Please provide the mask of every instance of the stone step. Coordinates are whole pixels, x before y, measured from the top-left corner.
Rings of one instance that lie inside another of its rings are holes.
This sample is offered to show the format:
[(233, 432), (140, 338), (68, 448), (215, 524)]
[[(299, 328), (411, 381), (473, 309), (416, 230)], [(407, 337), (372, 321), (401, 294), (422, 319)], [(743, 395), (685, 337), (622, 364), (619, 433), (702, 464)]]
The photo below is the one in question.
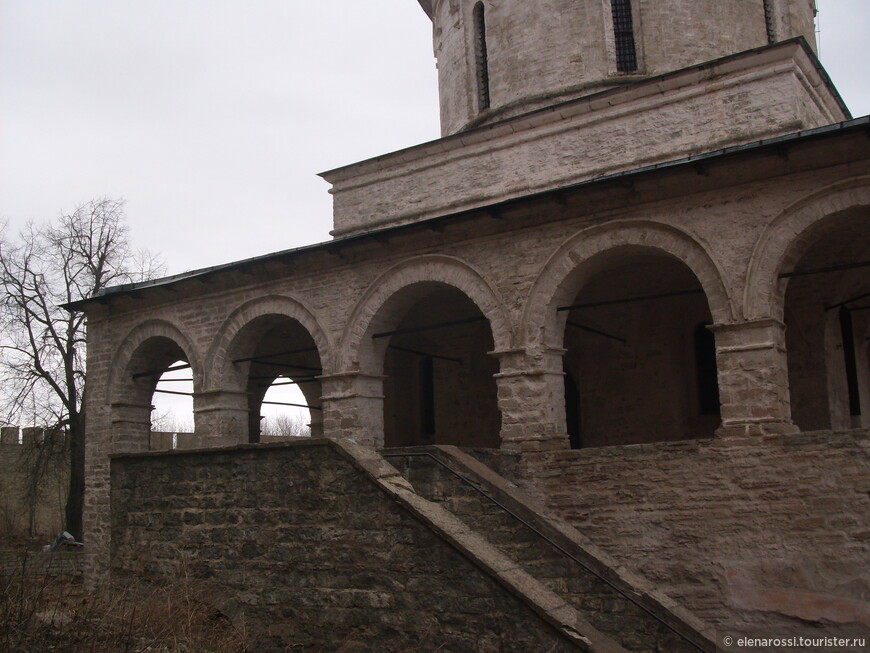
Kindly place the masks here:
[(717, 650), (711, 635), (703, 624), (664, 596), (659, 596), (640, 579), (617, 569), (616, 565), (567, 524), (545, 514), (543, 510), (508, 481), (471, 456), (454, 447), (438, 447), (386, 450), (382, 453), (424, 498), (442, 505), (543, 585), (561, 597), (592, 625), (630, 651), (681, 653)]

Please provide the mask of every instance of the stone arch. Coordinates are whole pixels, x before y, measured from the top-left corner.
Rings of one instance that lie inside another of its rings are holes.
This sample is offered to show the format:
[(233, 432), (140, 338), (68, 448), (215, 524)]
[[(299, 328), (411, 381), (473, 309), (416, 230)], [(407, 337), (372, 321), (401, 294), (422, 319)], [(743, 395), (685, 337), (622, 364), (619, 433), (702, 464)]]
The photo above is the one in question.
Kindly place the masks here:
[[(330, 339), (313, 313), (298, 300), (282, 295), (270, 295), (249, 301), (237, 308), (223, 323), (209, 351), (208, 387), (214, 397), (220, 397), (218, 406), (213, 409), (214, 430), (235, 434), (250, 442), (258, 442), (266, 422), (261, 422), (265, 418), (264, 405), (276, 399), (267, 399), (267, 393), (281, 385), (292, 385), (305, 399), (292, 399), (292, 405), (270, 406), (278, 411), (273, 417), (285, 418), (292, 413), (306, 421), (314, 435), (322, 434), (320, 375), (324, 373), (324, 362), (331, 354)], [(299, 412), (306, 407), (308, 412)]]
[[(784, 326), (785, 377), (790, 398), (791, 418), (798, 428), (805, 431), (856, 428), (867, 424), (870, 407), (866, 363), (861, 357), (865, 317), (862, 312), (853, 312), (870, 289), (870, 273), (866, 267), (849, 265), (866, 261), (870, 207), (870, 177), (865, 176), (838, 183), (811, 194), (794, 203), (768, 224), (757, 242), (750, 261), (745, 300), (748, 316), (768, 319)], [(793, 272), (812, 272), (808, 274), (789, 275)]]
[(333, 354), (332, 343), (327, 333), (323, 330), (317, 317), (304, 304), (290, 297), (279, 295), (270, 295), (249, 301), (235, 309), (221, 326), (209, 350), (207, 360), (212, 361), (206, 372), (206, 384), (209, 389), (219, 389), (224, 382), (228, 363), (228, 355), (242, 331), (257, 319), (270, 315), (283, 316), (297, 321), (308, 333), (314, 341), (321, 360), (327, 365)]
[(815, 231), (826, 222), (851, 210), (870, 207), (870, 177), (862, 177), (833, 185), (796, 202), (769, 223), (758, 240), (751, 257), (744, 294), (745, 315), (747, 319), (760, 319), (770, 316), (782, 321), (786, 283), (780, 283), (779, 275), (785, 271), (790, 271), (812, 244)]
[(344, 370), (360, 369), (373, 362), (362, 360), (362, 345), (377, 314), (395, 294), (415, 284), (426, 283), (437, 283), (456, 288), (470, 299), (488, 320), (492, 334), (495, 351), (503, 351), (512, 348), (515, 338), (515, 333), (503, 300), (483, 275), (467, 263), (451, 256), (431, 255), (406, 260), (389, 269), (372, 283), (351, 314), (339, 353), (337, 369)]
[(650, 221), (632, 220), (584, 229), (570, 238), (550, 257), (532, 287), (523, 313), (522, 338), (525, 344), (532, 348), (561, 347), (563, 325), (559, 322), (556, 307), (569, 303), (585, 279), (606, 263), (608, 256), (630, 248), (658, 251), (671, 255), (687, 265), (696, 276), (706, 295), (713, 318), (716, 323), (728, 323), (734, 320), (735, 312), (724, 274), (702, 245), (684, 232), (671, 226)]
[(176, 325), (164, 320), (149, 320), (134, 327), (123, 340), (113, 356), (110, 372), (108, 394), (112, 426), (113, 452), (123, 452), (148, 450), (151, 446), (151, 422), (152, 398), (162, 371), (178, 360), (184, 360), (190, 365), (195, 393), (201, 391), (203, 376), (201, 363), (195, 347)]
[(155, 338), (163, 338), (174, 342), (185, 354), (192, 370), (195, 389), (203, 386), (203, 370), (194, 345), (177, 326), (168, 321), (155, 319), (144, 322), (130, 330), (116, 350), (111, 363), (108, 395), (110, 403), (123, 400), (124, 385), (129, 366), (135, 355), (146, 342)]

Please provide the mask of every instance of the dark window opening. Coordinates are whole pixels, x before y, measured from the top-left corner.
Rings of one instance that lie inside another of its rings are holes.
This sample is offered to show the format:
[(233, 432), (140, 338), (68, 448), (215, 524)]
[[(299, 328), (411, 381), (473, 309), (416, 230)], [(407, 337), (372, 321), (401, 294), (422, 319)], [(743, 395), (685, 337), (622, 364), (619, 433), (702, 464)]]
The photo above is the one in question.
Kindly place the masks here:
[(776, 42), (774, 27), (772, 4), (772, 0), (763, 0), (764, 13), (765, 17), (766, 31), (769, 45)]
[(434, 384), (434, 361), (432, 356), (424, 356), (420, 361), (421, 420), (421, 434), (427, 436), (433, 436), (435, 433), (435, 407)]
[(699, 411), (700, 415), (720, 415), (720, 401), (718, 383), (716, 358), (715, 339), (714, 334), (707, 328), (707, 324), (702, 323), (695, 328), (695, 353), (698, 391)]
[(478, 2), (473, 9), (474, 43), (477, 74), (479, 109), (482, 111), (490, 107), (490, 94), (489, 81), (488, 58), (486, 39), (486, 29), (484, 11), (484, 6), (482, 2)]
[(631, 72), (637, 70), (637, 60), (632, 15), (631, 0), (611, 0), (615, 41), (617, 70), (621, 72)]
[(579, 388), (573, 376), (566, 370), (564, 376), (565, 405), (566, 415), (566, 426), (569, 437), (569, 441), (571, 449), (578, 449), (582, 448), (580, 402)]
[(861, 411), (858, 378), (856, 352), (854, 338), (854, 330), (851, 311), (844, 306), (840, 308), (839, 314), (848, 393), (850, 415), (855, 416), (861, 415)]

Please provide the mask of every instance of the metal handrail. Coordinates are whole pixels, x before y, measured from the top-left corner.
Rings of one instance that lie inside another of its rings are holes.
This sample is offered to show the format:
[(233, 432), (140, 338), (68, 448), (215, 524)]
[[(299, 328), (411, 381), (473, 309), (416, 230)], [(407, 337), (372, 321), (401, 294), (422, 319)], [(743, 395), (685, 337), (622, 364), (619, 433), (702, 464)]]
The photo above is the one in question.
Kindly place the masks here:
[(398, 457), (428, 457), (498, 507), (573, 561), (585, 570), (590, 573), (651, 617), (687, 642), (697, 650), (707, 653), (707, 649), (703, 648), (692, 639), (642, 604), (624, 590), (584, 562), (529, 522), (482, 489), (478, 483), (459, 472), (430, 452), (426, 451), (419, 452), (391, 453), (382, 453), (383, 458)]

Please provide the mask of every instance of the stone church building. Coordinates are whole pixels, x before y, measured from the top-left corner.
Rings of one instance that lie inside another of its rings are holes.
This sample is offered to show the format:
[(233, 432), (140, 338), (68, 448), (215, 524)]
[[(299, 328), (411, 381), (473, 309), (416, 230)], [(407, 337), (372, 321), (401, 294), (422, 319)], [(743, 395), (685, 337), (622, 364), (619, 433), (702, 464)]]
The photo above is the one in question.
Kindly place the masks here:
[[(257, 626), (258, 650), (629, 651), (739, 650), (738, 638), (802, 638), (788, 650), (821, 650), (823, 638), (870, 637), (870, 120), (852, 117), (815, 55), (814, 0), (418, 0), (431, 19), (439, 75), (442, 138), (324, 173), (334, 199), (334, 238), (326, 242), (139, 284), (111, 288), (71, 306), (88, 314), (86, 533), (91, 573), (173, 575), (185, 570), (214, 587), (224, 615)], [(161, 373), (182, 366), (192, 373), (196, 447), (159, 452), (150, 435), (152, 397)], [(266, 391), (276, 379), (298, 384), (310, 409), (312, 437), (260, 443), (260, 413)], [(786, 648), (783, 642), (764, 641), (755, 650)]]

